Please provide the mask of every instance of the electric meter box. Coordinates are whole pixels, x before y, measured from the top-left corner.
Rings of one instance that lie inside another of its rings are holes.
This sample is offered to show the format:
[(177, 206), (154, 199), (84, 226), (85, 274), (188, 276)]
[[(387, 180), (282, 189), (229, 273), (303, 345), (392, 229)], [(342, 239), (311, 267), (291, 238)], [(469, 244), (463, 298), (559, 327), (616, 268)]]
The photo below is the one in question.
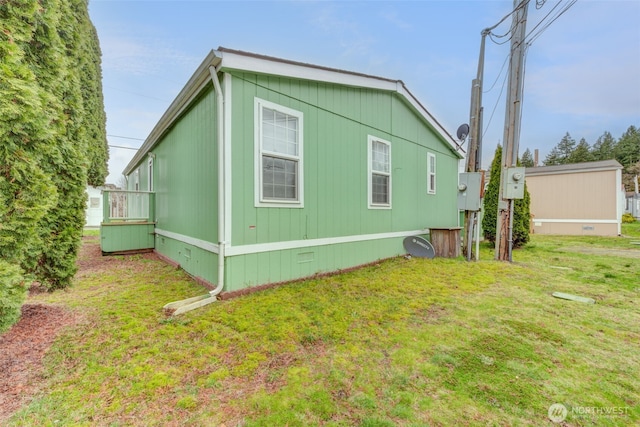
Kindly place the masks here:
[(481, 192), (482, 172), (468, 172), (459, 174), (458, 195), (458, 209), (466, 211), (479, 211), (481, 206)]
[(524, 199), (525, 175), (525, 167), (511, 167), (503, 170), (503, 173), (506, 173), (504, 181), (503, 194), (504, 199)]

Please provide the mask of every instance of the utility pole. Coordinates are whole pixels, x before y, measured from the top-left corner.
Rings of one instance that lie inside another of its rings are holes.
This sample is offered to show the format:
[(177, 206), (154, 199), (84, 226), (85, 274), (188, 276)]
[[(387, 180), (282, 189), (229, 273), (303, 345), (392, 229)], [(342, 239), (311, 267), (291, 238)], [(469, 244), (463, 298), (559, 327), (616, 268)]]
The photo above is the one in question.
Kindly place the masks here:
[(503, 194), (507, 178), (507, 169), (516, 166), (518, 155), (520, 128), (521, 105), (523, 90), (525, 44), (526, 26), (528, 1), (514, 0), (514, 12), (512, 20), (512, 32), (509, 75), (509, 90), (507, 96), (504, 136), (504, 145), (501, 162), (502, 167), (499, 192), (495, 250), (495, 260), (512, 261), (513, 212), (514, 206), (514, 200)]
[[(483, 78), (484, 70), (485, 42), (486, 36), (490, 33), (490, 29), (484, 29), (481, 34), (482, 35), (478, 65), (477, 76), (472, 82), (468, 152), (465, 171), (473, 173), (480, 169), (481, 156), (482, 116), (483, 109), (482, 104)], [(474, 230), (478, 225), (478, 211), (465, 210), (464, 234), (463, 239), (463, 252), (467, 261), (473, 259), (473, 242)], [(474, 257), (478, 258), (477, 249)], [(481, 193), (477, 196), (481, 198)]]

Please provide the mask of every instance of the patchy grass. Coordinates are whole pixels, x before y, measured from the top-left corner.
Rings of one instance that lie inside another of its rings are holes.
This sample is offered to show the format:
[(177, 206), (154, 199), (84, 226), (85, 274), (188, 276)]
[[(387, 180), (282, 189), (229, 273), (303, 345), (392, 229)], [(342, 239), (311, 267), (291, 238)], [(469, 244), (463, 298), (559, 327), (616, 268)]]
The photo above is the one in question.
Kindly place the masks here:
[(624, 236), (636, 238), (640, 238), (640, 221), (636, 221), (632, 223), (622, 224), (622, 235)]
[[(164, 303), (204, 293), (184, 273), (146, 256), (110, 257), (110, 268), (82, 269), (72, 290), (31, 296), (39, 302), (61, 304), (84, 313), (86, 321), (59, 339), (48, 355), (45, 391), (12, 417), (8, 425), (191, 425), (300, 426), (553, 425), (546, 414), (551, 403), (563, 403), (568, 409), (566, 425), (628, 425), (640, 423), (640, 379), (636, 373), (640, 362), (639, 307), (640, 250), (624, 238), (562, 237), (533, 236), (530, 246), (514, 252), (514, 264), (494, 262), (492, 249), (482, 245), (481, 261), (473, 264), (458, 260), (393, 259), (354, 272), (292, 284), (208, 306), (175, 318), (163, 316), (161, 308)], [(593, 306), (551, 297), (554, 290), (593, 298), (598, 302)], [(611, 416), (601, 412), (607, 408), (623, 408)], [(584, 408), (602, 408), (600, 413), (585, 412)]]

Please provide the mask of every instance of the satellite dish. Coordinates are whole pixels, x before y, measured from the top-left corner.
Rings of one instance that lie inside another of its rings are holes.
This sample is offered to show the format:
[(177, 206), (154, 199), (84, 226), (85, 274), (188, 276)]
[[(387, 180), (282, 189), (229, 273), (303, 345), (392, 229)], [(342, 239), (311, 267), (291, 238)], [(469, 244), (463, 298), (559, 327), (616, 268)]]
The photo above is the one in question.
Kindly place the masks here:
[(464, 141), (468, 135), (470, 129), (468, 124), (461, 124), (457, 130), (457, 136), (460, 141)]
[(419, 236), (408, 236), (403, 241), (403, 245), (405, 249), (410, 255), (421, 258), (427, 258), (431, 259), (435, 257), (435, 251), (431, 243), (425, 239)]

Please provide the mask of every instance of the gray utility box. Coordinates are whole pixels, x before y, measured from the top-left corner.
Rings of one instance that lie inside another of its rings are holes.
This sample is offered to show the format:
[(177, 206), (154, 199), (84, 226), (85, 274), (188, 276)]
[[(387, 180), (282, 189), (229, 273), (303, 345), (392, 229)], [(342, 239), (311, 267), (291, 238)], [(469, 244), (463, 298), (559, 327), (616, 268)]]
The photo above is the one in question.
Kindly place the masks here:
[(458, 197), (458, 209), (468, 211), (479, 211), (481, 206), (481, 194), (482, 172), (467, 172), (459, 174)]
[(505, 168), (502, 172), (506, 174), (503, 183), (503, 199), (524, 199), (525, 175), (525, 167), (512, 167), (510, 168)]

